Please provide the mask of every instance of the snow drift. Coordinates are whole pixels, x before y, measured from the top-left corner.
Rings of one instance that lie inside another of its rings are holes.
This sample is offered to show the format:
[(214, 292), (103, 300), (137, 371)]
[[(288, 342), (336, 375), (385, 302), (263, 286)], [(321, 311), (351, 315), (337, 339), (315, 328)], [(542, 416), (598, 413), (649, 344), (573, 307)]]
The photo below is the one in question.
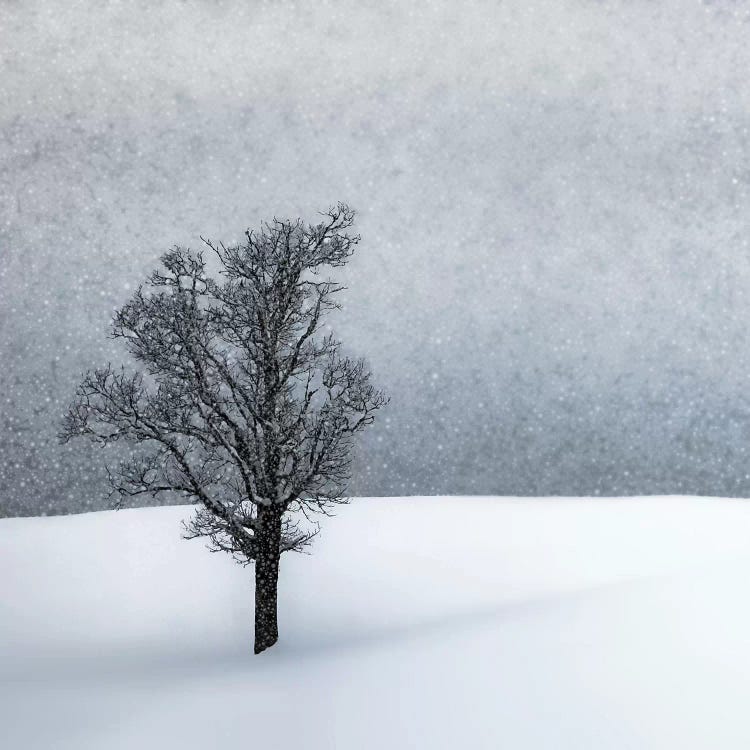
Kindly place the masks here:
[(282, 558), (279, 644), (261, 657), (252, 657), (252, 572), (180, 538), (180, 521), (190, 509), (177, 507), (0, 521), (0, 723), (7, 748), (200, 748), (228, 746), (279, 748), (577, 748), (747, 748), (750, 744), (745, 698), (750, 692), (750, 613), (746, 583), (750, 569), (750, 505), (743, 501), (687, 498), (612, 499), (386, 498), (357, 500), (326, 522), (312, 554)]

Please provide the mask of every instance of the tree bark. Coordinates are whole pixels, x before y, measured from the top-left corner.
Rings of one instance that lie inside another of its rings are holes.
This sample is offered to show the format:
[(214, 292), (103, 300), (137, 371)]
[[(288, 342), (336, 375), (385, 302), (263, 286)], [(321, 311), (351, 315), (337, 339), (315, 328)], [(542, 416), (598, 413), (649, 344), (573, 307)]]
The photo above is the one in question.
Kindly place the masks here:
[(258, 551), (255, 563), (255, 630), (254, 653), (257, 654), (274, 645), (278, 639), (277, 602), (278, 578), (279, 571), (282, 512), (279, 508), (259, 506), (258, 511)]

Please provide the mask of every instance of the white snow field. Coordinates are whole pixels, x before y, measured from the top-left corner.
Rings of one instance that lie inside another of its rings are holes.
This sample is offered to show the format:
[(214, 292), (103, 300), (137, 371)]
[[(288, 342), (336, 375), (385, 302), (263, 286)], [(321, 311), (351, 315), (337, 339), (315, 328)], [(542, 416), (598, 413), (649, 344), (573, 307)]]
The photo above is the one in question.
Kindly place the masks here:
[(279, 645), (257, 657), (252, 655), (252, 571), (180, 538), (180, 520), (190, 509), (175, 507), (0, 521), (0, 746), (9, 749), (201, 748), (390, 750), (404, 748), (595, 749), (750, 748), (750, 501), (705, 498), (542, 499), (450, 498), (358, 499), (327, 519), (310, 555), (287, 555), (282, 559)]

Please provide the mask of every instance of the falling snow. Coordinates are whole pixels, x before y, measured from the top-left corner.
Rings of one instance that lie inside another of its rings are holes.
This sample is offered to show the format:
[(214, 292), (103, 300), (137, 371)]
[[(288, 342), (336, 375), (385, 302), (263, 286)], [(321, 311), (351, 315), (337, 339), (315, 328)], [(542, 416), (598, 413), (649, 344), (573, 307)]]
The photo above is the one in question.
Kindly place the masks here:
[(617, 494), (662, 492), (748, 495), (750, 285), (750, 84), (749, 7), (735, 2), (496, 2), (364, 3), (211, 2), (86, 5), (55, 1), (1, 4), (0, 116), (0, 514), (53, 513), (108, 507), (101, 454), (78, 446), (60, 447), (55, 434), (82, 371), (123, 355), (106, 336), (112, 310), (125, 302), (165, 250), (177, 243), (196, 247), (200, 235), (228, 240), (272, 215), (305, 217), (341, 199), (359, 211), (363, 244), (343, 279), (348, 288), (333, 329), (355, 351), (368, 352), (372, 370), (392, 397), (389, 422), (377, 425), (362, 444), (351, 489), (356, 494)]

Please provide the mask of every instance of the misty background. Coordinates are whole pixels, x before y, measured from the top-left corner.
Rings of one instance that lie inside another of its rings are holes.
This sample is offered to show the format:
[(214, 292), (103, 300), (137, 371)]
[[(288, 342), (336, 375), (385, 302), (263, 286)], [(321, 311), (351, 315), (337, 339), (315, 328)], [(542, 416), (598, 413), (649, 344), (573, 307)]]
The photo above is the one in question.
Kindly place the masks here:
[(364, 355), (392, 403), (361, 441), (351, 494), (421, 494), (604, 495), (668, 493), (748, 496), (750, 263), (748, 248), (750, 221), (750, 6), (740, 2), (461, 2), (128, 2), (3, 2), (0, 6), (0, 515), (59, 513), (108, 507), (102, 451), (83, 444), (57, 445), (59, 422), (85, 369), (125, 359), (107, 335), (112, 309), (123, 304), (164, 252), (175, 244), (199, 248), (201, 235), (229, 243), (273, 215), (315, 221), (317, 212), (342, 199), (357, 208), (362, 244), (341, 277), (349, 287), (331, 324), (349, 352)]

